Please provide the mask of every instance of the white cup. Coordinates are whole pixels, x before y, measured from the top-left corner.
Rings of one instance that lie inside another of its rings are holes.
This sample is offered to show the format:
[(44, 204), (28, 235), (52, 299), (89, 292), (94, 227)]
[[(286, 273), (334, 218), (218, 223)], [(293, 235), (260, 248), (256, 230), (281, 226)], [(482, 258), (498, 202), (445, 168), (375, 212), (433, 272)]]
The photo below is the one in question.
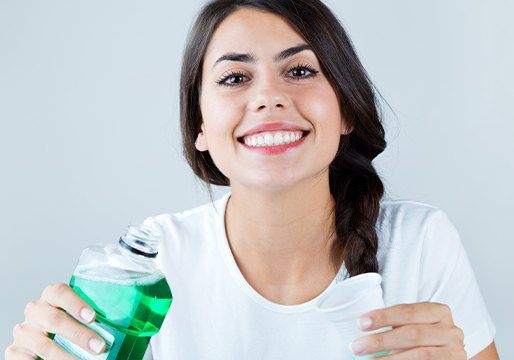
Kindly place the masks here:
[[(357, 323), (357, 319), (364, 313), (377, 309), (385, 307), (381, 285), (382, 277), (379, 273), (370, 272), (351, 277), (338, 283), (323, 296), (316, 304), (316, 310), (322, 312), (333, 323), (348, 346), (355, 339), (372, 334), (378, 333), (392, 329), (390, 326), (370, 331), (363, 331), (358, 328)], [(391, 351), (383, 351), (376, 353), (359, 356), (352, 353), (355, 359), (365, 359), (387, 355)]]

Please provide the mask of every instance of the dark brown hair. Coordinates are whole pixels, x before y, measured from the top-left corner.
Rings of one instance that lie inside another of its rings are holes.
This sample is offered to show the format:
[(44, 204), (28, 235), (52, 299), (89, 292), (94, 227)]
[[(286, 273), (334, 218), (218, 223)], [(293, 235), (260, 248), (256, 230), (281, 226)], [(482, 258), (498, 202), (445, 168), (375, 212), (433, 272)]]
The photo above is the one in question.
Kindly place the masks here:
[(251, 8), (279, 15), (291, 24), (311, 46), (319, 61), (323, 71), (338, 97), (342, 116), (346, 119), (349, 129), (353, 129), (350, 134), (341, 136), (338, 152), (329, 167), (330, 191), (335, 201), (335, 228), (336, 238), (330, 250), (331, 261), (336, 271), (343, 261), (351, 277), (366, 272), (379, 272), (377, 257), (378, 239), (375, 226), (379, 213), (381, 199), (384, 193), (384, 186), (371, 161), (386, 148), (385, 133), (378, 110), (379, 106), (372, 83), (357, 56), (350, 39), (336, 17), (325, 4), (318, 0), (215, 0), (206, 4), (199, 13), (189, 33), (182, 61), (180, 85), (180, 117), (184, 156), (194, 172), (206, 185), (212, 200), (211, 185), (230, 186), (229, 180), (215, 165), (208, 151), (201, 152), (196, 150), (194, 142), (201, 129), (201, 115), (199, 101), (204, 56), (210, 40), (216, 28), (228, 15), (241, 8)]

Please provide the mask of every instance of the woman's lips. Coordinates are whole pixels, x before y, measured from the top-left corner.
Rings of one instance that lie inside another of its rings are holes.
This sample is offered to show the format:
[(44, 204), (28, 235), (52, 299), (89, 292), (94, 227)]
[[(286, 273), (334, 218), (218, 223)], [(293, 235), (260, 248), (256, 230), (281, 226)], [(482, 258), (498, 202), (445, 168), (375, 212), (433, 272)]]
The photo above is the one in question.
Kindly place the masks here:
[(281, 154), (291, 149), (293, 149), (301, 145), (310, 132), (307, 131), (302, 132), (302, 137), (298, 140), (294, 142), (287, 144), (277, 145), (255, 146), (250, 146), (244, 143), (243, 138), (239, 138), (238, 141), (247, 149), (253, 152), (259, 153), (265, 155), (272, 155)]

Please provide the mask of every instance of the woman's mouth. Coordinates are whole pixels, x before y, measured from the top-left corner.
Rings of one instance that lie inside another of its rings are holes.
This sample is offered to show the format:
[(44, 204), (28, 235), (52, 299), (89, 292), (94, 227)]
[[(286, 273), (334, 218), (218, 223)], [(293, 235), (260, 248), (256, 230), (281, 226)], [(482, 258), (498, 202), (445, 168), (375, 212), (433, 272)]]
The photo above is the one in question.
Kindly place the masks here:
[(269, 131), (238, 138), (237, 141), (243, 145), (246, 149), (266, 155), (280, 154), (296, 147), (303, 143), (305, 138), (311, 131)]

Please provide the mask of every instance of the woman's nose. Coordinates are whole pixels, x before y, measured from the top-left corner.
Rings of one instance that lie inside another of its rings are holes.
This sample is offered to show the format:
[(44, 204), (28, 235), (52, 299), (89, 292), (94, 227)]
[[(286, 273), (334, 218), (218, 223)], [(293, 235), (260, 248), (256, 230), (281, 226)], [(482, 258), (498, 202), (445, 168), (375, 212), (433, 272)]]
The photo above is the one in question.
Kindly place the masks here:
[(266, 108), (270, 110), (277, 109), (284, 109), (285, 107), (284, 102), (281, 98), (277, 97), (268, 100), (268, 99), (259, 102), (260, 106), (259, 104), (255, 111), (261, 111)]
[(269, 77), (267, 79), (262, 81), (256, 85), (256, 90), (250, 105), (251, 110), (260, 112), (265, 110), (266, 108), (270, 111), (279, 110), (286, 110), (290, 105), (290, 100), (285, 88), (285, 84), (280, 84), (279, 80)]

